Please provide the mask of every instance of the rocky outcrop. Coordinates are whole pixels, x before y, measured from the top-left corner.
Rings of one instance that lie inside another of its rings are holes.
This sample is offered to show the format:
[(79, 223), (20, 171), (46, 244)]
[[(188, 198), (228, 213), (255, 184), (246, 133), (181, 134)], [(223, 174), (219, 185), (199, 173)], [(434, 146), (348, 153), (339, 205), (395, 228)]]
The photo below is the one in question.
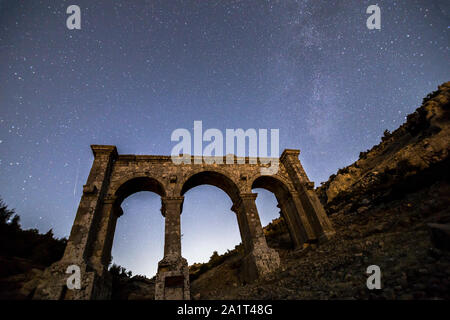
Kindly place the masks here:
[(37, 285), (39, 279), (43, 272), (45, 266), (39, 265), (28, 259), (16, 257), (0, 257), (0, 300), (6, 299), (9, 300), (15, 300), (30, 299)]

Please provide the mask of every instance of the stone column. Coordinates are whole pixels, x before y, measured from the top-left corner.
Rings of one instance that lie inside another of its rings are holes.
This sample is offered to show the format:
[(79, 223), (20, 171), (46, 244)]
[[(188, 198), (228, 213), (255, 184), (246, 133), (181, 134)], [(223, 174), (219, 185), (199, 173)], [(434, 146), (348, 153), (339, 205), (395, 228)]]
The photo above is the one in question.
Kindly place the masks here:
[[(298, 195), (293, 195), (294, 202), (298, 208), (303, 208), (305, 215), (314, 233), (314, 238), (320, 241), (326, 241), (335, 234), (334, 229), (314, 190), (314, 183), (309, 180), (298, 158), (300, 151), (296, 150), (286, 149), (281, 156), (280, 159), (285, 167)], [(307, 220), (302, 217), (302, 219)]]
[(292, 207), (290, 204), (288, 199), (279, 199), (277, 207), (280, 208), (280, 214), (284, 219), (288, 228), (295, 250), (296, 249), (302, 248), (304, 243), (306, 242), (304, 233), (296, 221), (292, 211)]
[(99, 226), (93, 246), (90, 262), (93, 268), (102, 276), (107, 270), (108, 266), (111, 261), (111, 253), (117, 220), (123, 213), (123, 212), (120, 206), (116, 205), (116, 197), (112, 196), (104, 199), (101, 214)]
[(189, 271), (187, 261), (181, 255), (181, 234), (180, 219), (184, 197), (162, 197), (162, 206), (161, 211), (165, 219), (165, 231), (164, 258), (158, 264), (158, 269), (155, 286), (155, 300), (186, 300), (190, 299)]
[(274, 249), (268, 248), (256, 206), (255, 200), (258, 195), (255, 193), (244, 193), (240, 195), (240, 199), (231, 209), (236, 213), (244, 248), (244, 255), (242, 270), (243, 279), (250, 282), (259, 277), (263, 277), (278, 268), (280, 264), (279, 254)]
[[(114, 161), (117, 157), (117, 151), (115, 146), (93, 145), (91, 146), (94, 156), (94, 160), (86, 185), (83, 186), (83, 194), (77, 212), (63, 257), (60, 261), (56, 262), (46, 269), (34, 295), (33, 299), (49, 299), (53, 300), (62, 299), (92, 299), (103, 298), (108, 294), (103, 291), (103, 279), (94, 271), (90, 265), (90, 259), (92, 251), (93, 240), (95, 239), (101, 215), (100, 213), (104, 195), (108, 187), (110, 174), (113, 166)], [(71, 290), (66, 288), (66, 280), (70, 275), (66, 273), (67, 268), (72, 265), (78, 266), (81, 271), (81, 289), (75, 289)]]
[(301, 203), (300, 198), (297, 192), (291, 191), (288, 199), (281, 200), (284, 204), (287, 211), (291, 214), (292, 218), (294, 224), (298, 234), (302, 240), (303, 243), (315, 243), (317, 240), (317, 238), (311, 224), (308, 219), (308, 217)]

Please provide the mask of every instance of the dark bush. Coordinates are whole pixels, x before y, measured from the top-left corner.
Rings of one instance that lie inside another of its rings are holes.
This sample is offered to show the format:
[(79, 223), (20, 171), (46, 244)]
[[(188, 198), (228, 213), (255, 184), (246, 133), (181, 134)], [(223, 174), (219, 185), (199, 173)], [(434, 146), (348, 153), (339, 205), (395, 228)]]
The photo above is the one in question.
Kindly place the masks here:
[(7, 205), (0, 199), (0, 255), (6, 257), (17, 257), (31, 260), (35, 264), (43, 266), (48, 266), (52, 263), (58, 261), (63, 255), (67, 242), (66, 238), (60, 239), (55, 238), (51, 229), (45, 234), (40, 234), (37, 229), (22, 230), (20, 223), (20, 217), (12, 210), (8, 209)]

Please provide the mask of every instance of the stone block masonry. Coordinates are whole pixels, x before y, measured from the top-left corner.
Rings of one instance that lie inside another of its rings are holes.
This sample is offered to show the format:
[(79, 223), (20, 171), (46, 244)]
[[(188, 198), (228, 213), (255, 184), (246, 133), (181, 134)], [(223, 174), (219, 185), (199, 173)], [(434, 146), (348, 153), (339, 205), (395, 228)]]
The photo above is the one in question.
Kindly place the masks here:
[[(122, 215), (121, 202), (131, 194), (142, 191), (151, 191), (161, 196), (161, 212), (165, 219), (165, 233), (164, 256), (158, 265), (155, 288), (155, 298), (162, 300), (190, 300), (189, 271), (187, 261), (182, 257), (180, 219), (183, 207), (184, 194), (190, 189), (203, 184), (213, 185), (225, 191), (234, 203), (231, 211), (235, 212), (244, 248), (244, 258), (241, 272), (244, 279), (249, 282), (277, 270), (280, 264), (278, 253), (267, 246), (255, 201), (257, 194), (252, 192), (252, 188), (264, 188), (274, 193), (295, 246), (301, 248), (306, 243), (314, 243), (327, 240), (334, 234), (334, 230), (298, 158), (300, 151), (287, 149), (280, 155), (278, 173), (264, 176), (261, 169), (270, 165), (267, 159), (259, 159), (255, 162), (245, 158), (245, 163), (239, 163), (237, 158), (231, 163), (225, 160), (220, 164), (204, 159), (202, 163), (195, 162), (175, 164), (169, 156), (131, 155), (119, 155), (115, 146), (91, 145), (94, 161), (82, 195), (75, 219), (63, 258), (46, 269), (33, 297), (35, 299), (109, 299), (111, 295), (111, 280), (108, 270), (117, 219)], [(65, 273), (68, 266), (75, 264), (81, 268), (81, 289), (67, 289), (66, 282), (69, 275)]]

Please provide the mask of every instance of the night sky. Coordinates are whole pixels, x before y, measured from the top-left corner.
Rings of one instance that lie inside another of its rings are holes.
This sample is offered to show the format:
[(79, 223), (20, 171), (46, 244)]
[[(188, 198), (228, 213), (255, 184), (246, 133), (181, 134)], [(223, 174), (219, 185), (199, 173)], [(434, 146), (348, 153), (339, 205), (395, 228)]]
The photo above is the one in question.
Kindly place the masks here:
[[(359, 153), (378, 143), (385, 129), (394, 130), (405, 121), (405, 116), (420, 106), (422, 98), (450, 79), (449, 40), (450, 27), (449, 2), (445, 0), (378, 1), (281, 0), (273, 1), (205, 0), (187, 1), (108, 1), (76, 0), (70, 1), (0, 0), (0, 197), (21, 216), (21, 226), (47, 232), (51, 227), (57, 237), (68, 236), (93, 159), (89, 144), (114, 144), (122, 154), (169, 154), (175, 143), (169, 139), (176, 128), (193, 129), (193, 120), (202, 120), (204, 128), (280, 129), (280, 153), (285, 147), (302, 149), (300, 158), (310, 179), (318, 185), (337, 170), (357, 160)], [(223, 191), (211, 186), (199, 186), (186, 193), (182, 221), (182, 250), (189, 263), (207, 261), (214, 249), (221, 253), (241, 242), (235, 214), (230, 211), (231, 201)], [(118, 221), (113, 251), (113, 261), (138, 274), (153, 275), (162, 256), (164, 221), (160, 211), (160, 199), (155, 193), (143, 192), (131, 196), (123, 202), (124, 214)], [(257, 203), (263, 225), (279, 216), (274, 196), (265, 190), (254, 190), (259, 193)], [(382, 30), (367, 30), (367, 6), (377, 3), (381, 9)], [(68, 30), (66, 8), (73, 3), (81, 8), (81, 30)]]

